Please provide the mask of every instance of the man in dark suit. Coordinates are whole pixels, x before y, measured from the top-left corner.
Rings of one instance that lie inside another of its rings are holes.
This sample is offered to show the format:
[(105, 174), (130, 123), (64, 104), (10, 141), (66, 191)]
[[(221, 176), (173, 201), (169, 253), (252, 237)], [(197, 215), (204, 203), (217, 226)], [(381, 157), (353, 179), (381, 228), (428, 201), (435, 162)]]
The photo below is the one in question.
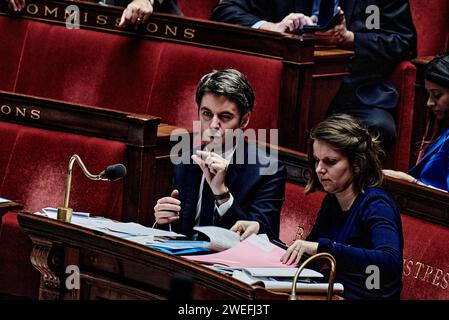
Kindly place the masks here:
[[(315, 33), (319, 41), (326, 44), (336, 44), (344, 48), (354, 50), (355, 54), (350, 60), (349, 70), (350, 75), (344, 78), (341, 86), (329, 109), (329, 114), (338, 112), (351, 114), (367, 124), (370, 130), (379, 133), (385, 147), (391, 147), (394, 143), (396, 136), (394, 119), (392, 113), (398, 102), (398, 93), (392, 84), (385, 79), (400, 61), (410, 59), (416, 56), (416, 32), (413, 24), (408, 0), (338, 0), (339, 10), (345, 14), (334, 28), (325, 32), (319, 32)], [(296, 33), (305, 25), (313, 23), (312, 19), (308, 18), (312, 11), (313, 0), (298, 0), (294, 1), (274, 0), (223, 0), (212, 10), (211, 19), (231, 23), (275, 31)], [(321, 10), (335, 7), (335, 0), (321, 0)], [(376, 19), (380, 24), (380, 28), (371, 27), (371, 19)], [(379, 17), (373, 16), (370, 5), (378, 9)]]
[(174, 189), (169, 197), (159, 199), (154, 209), (157, 224), (165, 224), (177, 221), (179, 232), (189, 236), (193, 236), (193, 227), (199, 225), (204, 226), (213, 225), (231, 229), (239, 220), (252, 220), (251, 230), (235, 228), (244, 238), (246, 233), (266, 233), (270, 239), (279, 237), (280, 212), (284, 198), (286, 175), (285, 168), (279, 165), (276, 159), (265, 152), (265, 148), (260, 148), (256, 145), (245, 141), (241, 134), (248, 124), (253, 109), (254, 101), (253, 90), (243, 74), (233, 69), (212, 72), (202, 77), (198, 86), (196, 96), (201, 127), (201, 137), (202, 147), (188, 151), (188, 161), (175, 165)]

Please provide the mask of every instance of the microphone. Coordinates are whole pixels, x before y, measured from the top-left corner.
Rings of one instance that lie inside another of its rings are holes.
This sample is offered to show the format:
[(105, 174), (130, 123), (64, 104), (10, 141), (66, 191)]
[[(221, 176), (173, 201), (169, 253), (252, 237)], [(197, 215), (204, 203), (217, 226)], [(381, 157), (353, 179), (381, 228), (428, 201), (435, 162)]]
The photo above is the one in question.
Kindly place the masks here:
[(108, 166), (104, 171), (97, 175), (94, 175), (89, 172), (83, 162), (79, 156), (75, 154), (70, 158), (69, 163), (67, 175), (66, 185), (64, 197), (64, 202), (63, 206), (58, 208), (57, 215), (57, 219), (66, 222), (71, 222), (71, 218), (73, 209), (68, 207), (69, 203), (70, 192), (72, 175), (73, 166), (76, 161), (78, 163), (83, 172), (86, 177), (92, 180), (115, 181), (126, 176), (126, 167), (122, 164), (116, 164)]
[(126, 176), (127, 171), (125, 166), (122, 164), (115, 164), (109, 166), (103, 171), (99, 174), (102, 180), (116, 181)]

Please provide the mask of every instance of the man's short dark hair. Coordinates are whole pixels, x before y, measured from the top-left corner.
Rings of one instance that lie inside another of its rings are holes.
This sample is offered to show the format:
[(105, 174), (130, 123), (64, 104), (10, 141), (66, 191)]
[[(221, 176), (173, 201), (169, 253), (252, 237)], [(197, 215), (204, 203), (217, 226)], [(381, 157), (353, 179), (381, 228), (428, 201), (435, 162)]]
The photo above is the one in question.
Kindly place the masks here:
[(226, 97), (237, 104), (241, 117), (247, 113), (253, 111), (254, 101), (254, 94), (252, 88), (244, 74), (235, 69), (225, 69), (223, 70), (215, 70), (203, 76), (199, 82), (196, 93), (196, 102), (199, 108), (200, 107), (201, 101), (205, 93), (213, 93), (213, 94)]

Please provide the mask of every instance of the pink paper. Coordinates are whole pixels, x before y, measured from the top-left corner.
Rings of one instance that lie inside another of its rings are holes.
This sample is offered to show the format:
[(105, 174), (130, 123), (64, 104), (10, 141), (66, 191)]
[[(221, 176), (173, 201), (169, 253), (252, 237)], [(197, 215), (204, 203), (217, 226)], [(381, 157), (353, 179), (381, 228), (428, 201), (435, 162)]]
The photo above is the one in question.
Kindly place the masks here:
[(279, 247), (266, 240), (263, 239), (256, 235), (252, 235), (235, 246), (229, 249), (216, 253), (204, 255), (187, 256), (183, 256), (184, 258), (207, 264), (215, 264), (230, 267), (242, 268), (247, 267), (292, 267), (282, 263), (280, 259), (286, 250)]

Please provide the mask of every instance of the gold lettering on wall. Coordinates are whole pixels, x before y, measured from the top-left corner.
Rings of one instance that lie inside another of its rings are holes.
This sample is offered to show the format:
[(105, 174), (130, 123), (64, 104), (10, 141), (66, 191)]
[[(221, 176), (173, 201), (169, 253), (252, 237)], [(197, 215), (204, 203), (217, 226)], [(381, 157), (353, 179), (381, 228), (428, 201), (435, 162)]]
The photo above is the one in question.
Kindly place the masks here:
[(441, 288), (446, 289), (448, 288), (449, 278), (449, 273), (446, 273), (444, 277), (443, 276), (443, 281), (445, 285), (444, 286), (442, 283)]
[(405, 263), (403, 274), (406, 276), (409, 276), (411, 273), (411, 269), (413, 266), (413, 262), (414, 261), (410, 260), (406, 263), (406, 259), (404, 259), (404, 265)]
[(102, 15), (98, 15), (97, 18), (96, 23), (102, 25), (108, 24), (107, 23), (108, 16)]
[(88, 12), (84, 12), (83, 15), (84, 13), (84, 17), (83, 22), (86, 22), (87, 24), (88, 20)]
[(40, 110), (33, 109), (35, 110), (31, 110), (31, 118), (36, 120), (40, 119)]
[(154, 33), (158, 31), (158, 25), (154, 23), (148, 23), (147, 26), (147, 31), (151, 33)]
[(16, 107), (16, 116), (20, 116), (19, 115), (23, 117), (27, 116), (26, 115), (26, 109), (25, 107), (21, 108)]
[(44, 12), (44, 16), (47, 16), (49, 13), (50, 15), (54, 14), (54, 17), (57, 18), (58, 14), (58, 9), (57, 7), (52, 10), (46, 6), (43, 8), (45, 8)]
[(8, 105), (5, 104), (0, 107), (0, 113), (4, 115), (12, 115), (16, 117), (26, 118), (28, 115), (31, 119), (35, 120), (40, 119), (40, 110), (36, 109), (30, 109), (26, 107), (12, 107)]
[(11, 113), (11, 107), (7, 105), (3, 105), (0, 109), (1, 113), (7, 115)]
[(184, 38), (191, 39), (193, 39), (195, 36), (195, 30), (190, 28), (188, 28), (184, 30)]
[(168, 32), (169, 32), (174, 36), (178, 35), (177, 34), (177, 28), (179, 27), (175, 26), (173, 28), (175, 29), (173, 29), (168, 25), (166, 25), (165, 31), (165, 35), (169, 36), (167, 35), (169, 35)]
[(424, 265), (420, 262), (416, 262), (416, 265), (418, 265), (418, 268), (416, 273), (414, 277), (417, 279), (422, 266)]
[[(408, 260), (404, 258), (403, 263), (403, 276), (406, 277), (413, 275), (413, 278), (418, 279), (418, 277), (420, 281), (426, 282), (436, 287), (440, 288), (444, 290), (448, 288), (449, 284), (449, 272), (445, 272), (444, 270), (418, 261)], [(424, 274), (419, 272), (425, 268)], [(444, 277), (442, 277), (444, 273)]]
[(438, 268), (437, 269), (437, 270), (435, 274), (435, 276), (432, 282), (433, 285), (438, 286), (440, 285), (440, 282), (439, 281), (442, 274), (443, 276), (443, 270), (442, 270)]
[(37, 5), (30, 3), (32, 4), (28, 4), (26, 9), (29, 14), (34, 15), (38, 13), (39, 9)]
[(433, 272), (433, 267), (432, 267), (428, 265), (427, 266), (426, 271), (424, 276), (422, 280), (422, 281), (429, 282), (430, 282), (429, 279), (430, 274)]

